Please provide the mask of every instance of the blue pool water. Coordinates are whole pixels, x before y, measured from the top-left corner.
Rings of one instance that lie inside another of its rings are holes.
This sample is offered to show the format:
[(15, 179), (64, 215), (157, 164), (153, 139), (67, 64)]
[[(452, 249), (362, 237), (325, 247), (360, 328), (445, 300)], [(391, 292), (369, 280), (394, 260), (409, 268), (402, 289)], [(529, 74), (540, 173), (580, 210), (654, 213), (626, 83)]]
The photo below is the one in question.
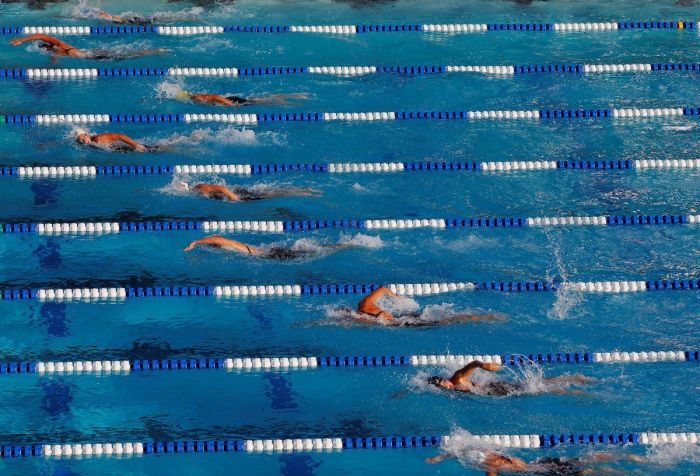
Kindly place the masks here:
[[(580, 371), (599, 379), (584, 395), (531, 395), (503, 398), (443, 395), (426, 388), (424, 376), (450, 372), (444, 368), (350, 368), (241, 373), (218, 371), (132, 373), (128, 375), (2, 375), (0, 444), (196, 439), (233, 439), (448, 434), (462, 428), (477, 434), (565, 432), (698, 431), (699, 371), (694, 362), (544, 367), (547, 377)], [(504, 314), (506, 321), (421, 328), (354, 325), (338, 318), (337, 307), (355, 305), (359, 296), (322, 296), (231, 299), (170, 298), (91, 303), (79, 302), (1, 301), (0, 360), (42, 361), (251, 356), (481, 354), (581, 351), (697, 349), (700, 294), (688, 291), (620, 294), (536, 293), (453, 293), (415, 298), (422, 305)], [(289, 264), (260, 260), (221, 251), (181, 251), (204, 232), (188, 231), (75, 237), (7, 234), (0, 236), (0, 288), (253, 284), (551, 280), (586, 281), (700, 278), (697, 225), (646, 227), (591, 227), (390, 231), (326, 230), (295, 235), (229, 234), (254, 245), (281, 243), (310, 247), (342, 241), (359, 246)], [(149, 176), (82, 179), (2, 180), (1, 222), (165, 220), (170, 219), (255, 220), (651, 214), (699, 214), (698, 170), (547, 171), (498, 174), (439, 172), (395, 174), (280, 174), (267, 177), (207, 176)], [(112, 124), (91, 126), (91, 132), (120, 131), (144, 142), (168, 145), (166, 153), (128, 154), (78, 148), (69, 126), (6, 126), (0, 129), (1, 166), (277, 163), (304, 162), (386, 162), (421, 160), (697, 159), (697, 117), (628, 120), (412, 121), (361, 123), (277, 123), (251, 127), (195, 124)], [(478, 75), (275, 76), (239, 78), (144, 78), (2, 81), (1, 114), (222, 112), (214, 107), (182, 103), (171, 98), (177, 90), (252, 95), (305, 92), (310, 99), (287, 106), (252, 106), (245, 112), (449, 110), (698, 106), (697, 72), (499, 77)], [(505, 32), (456, 35), (409, 33), (344, 36), (304, 34), (231, 34), (215, 36), (77, 36), (66, 39), (79, 47), (115, 49), (167, 47), (168, 54), (117, 63), (124, 66), (183, 67), (355, 65), (606, 63), (697, 62), (700, 40), (696, 30), (634, 30), (562, 34)], [(105, 10), (156, 12), (181, 24), (295, 24), (545, 22), (700, 18), (700, 6), (626, 0), (613, 2), (533, 1), (529, 6), (507, 1), (240, 1), (233, 5), (199, 7), (188, 2), (101, 1)], [(433, 467), (423, 463), (436, 449), (329, 453), (165, 455), (119, 459), (0, 459), (5, 474), (281, 474), (286, 475), (383, 474), (481, 474), (452, 460)], [(172, 182), (181, 180), (247, 185), (313, 187), (324, 195), (244, 203), (207, 201), (177, 192)], [(30, 25), (95, 25), (98, 20), (80, 18), (75, 4), (50, 4), (42, 9), (1, 3), (0, 23)], [(617, 470), (659, 474), (700, 474), (700, 452), (676, 446), (647, 450), (651, 465), (616, 464)], [(0, 45), (0, 67), (52, 67), (48, 56), (32, 46), (13, 47)], [(524, 458), (577, 453), (575, 449), (511, 451)], [(59, 67), (105, 67), (113, 64), (61, 57)], [(535, 386), (537, 375), (515, 375)]]

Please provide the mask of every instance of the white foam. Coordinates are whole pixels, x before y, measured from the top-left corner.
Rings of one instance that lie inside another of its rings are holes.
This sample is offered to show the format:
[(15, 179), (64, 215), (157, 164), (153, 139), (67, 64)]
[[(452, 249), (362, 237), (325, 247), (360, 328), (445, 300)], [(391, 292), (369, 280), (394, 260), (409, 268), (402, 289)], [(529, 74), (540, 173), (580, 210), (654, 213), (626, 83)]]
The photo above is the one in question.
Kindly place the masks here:
[(341, 234), (339, 242), (343, 244), (346, 244), (358, 247), (374, 249), (382, 248), (385, 245), (380, 236), (374, 236), (358, 233), (354, 235)]
[(259, 143), (255, 131), (248, 129), (240, 129), (233, 127), (223, 127), (225, 128), (214, 130), (210, 128), (202, 129), (196, 129), (188, 134), (181, 134), (175, 133), (163, 139), (158, 140), (155, 144), (161, 146), (198, 144), (204, 142), (209, 142), (221, 144), (252, 145), (258, 145)]
[[(496, 451), (496, 447), (493, 445), (475, 438), (473, 434), (464, 429), (457, 427), (450, 435), (449, 440), (441, 444), (441, 450), (445, 453), (456, 458), (463, 466), (473, 468), (482, 466), (485, 455)], [(497, 452), (502, 453), (502, 451)]]
[(683, 442), (672, 443), (657, 445), (651, 448), (647, 456), (649, 463), (666, 467), (674, 466), (680, 463), (691, 463), (695, 464), (700, 463), (700, 447), (697, 443)]

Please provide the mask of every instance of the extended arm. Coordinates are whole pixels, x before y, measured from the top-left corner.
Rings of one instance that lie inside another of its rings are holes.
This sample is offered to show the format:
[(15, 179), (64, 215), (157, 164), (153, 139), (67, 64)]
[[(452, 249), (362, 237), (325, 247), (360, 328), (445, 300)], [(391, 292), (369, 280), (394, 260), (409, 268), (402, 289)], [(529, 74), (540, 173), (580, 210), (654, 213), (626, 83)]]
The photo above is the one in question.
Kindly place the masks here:
[(455, 458), (456, 457), (452, 455), (447, 453), (442, 453), (440, 455), (426, 459), (425, 462), (429, 464), (437, 464), (441, 462), (446, 460)]
[(255, 247), (233, 240), (225, 238), (219, 235), (206, 237), (192, 242), (183, 250), (187, 252), (192, 250), (197, 246), (205, 245), (208, 246), (232, 248), (245, 253), (254, 254), (260, 254), (260, 251)]
[(234, 104), (233, 102), (223, 96), (216, 94), (191, 94), (191, 99), (197, 102), (211, 103), (224, 105), (227, 106), (233, 106)]
[(101, 11), (97, 14), (98, 18), (109, 21), (112, 21), (116, 23), (121, 23), (124, 21), (122, 17), (117, 15), (113, 15), (108, 13), (104, 11)]
[(224, 186), (217, 186), (217, 190), (227, 198), (228, 200), (233, 201), (240, 201), (240, 197), (228, 188)]
[(123, 134), (117, 133), (106, 133), (102, 134), (98, 134), (98, 142), (102, 141), (102, 140), (110, 142), (122, 142), (130, 146), (136, 150), (140, 151), (145, 150), (143, 145), (135, 141), (129, 137)]
[(470, 376), (475, 370), (480, 369), (494, 372), (499, 370), (500, 368), (499, 364), (488, 363), (484, 363), (480, 361), (474, 361), (454, 373), (450, 380), (455, 386), (460, 385), (466, 380), (468, 381)]
[(11, 40), (10, 43), (12, 45), (18, 45), (26, 42), (33, 41), (42, 41), (53, 46), (64, 49), (70, 49), (74, 47), (58, 39), (48, 35), (42, 34), (34, 34), (28, 36)]

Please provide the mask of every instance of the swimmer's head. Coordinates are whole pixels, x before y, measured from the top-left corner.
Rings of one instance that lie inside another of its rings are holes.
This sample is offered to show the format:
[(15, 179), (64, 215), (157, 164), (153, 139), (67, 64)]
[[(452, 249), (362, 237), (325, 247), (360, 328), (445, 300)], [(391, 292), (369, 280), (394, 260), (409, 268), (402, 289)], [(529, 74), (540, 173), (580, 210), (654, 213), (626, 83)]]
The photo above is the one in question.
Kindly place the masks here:
[(77, 129), (75, 132), (75, 139), (78, 143), (83, 144), (88, 144), (92, 142), (92, 139), (89, 133), (83, 129)]
[(179, 183), (178, 181), (178, 185), (185, 190), (188, 191), (190, 190), (189, 184), (185, 182), (180, 181)]
[(442, 377), (436, 376), (432, 376), (428, 378), (428, 383), (435, 386), (439, 388), (449, 389), (453, 389), (455, 387), (450, 380)]
[(192, 95), (188, 92), (183, 90), (181, 90), (176, 94), (176, 98), (181, 99), (189, 100), (190, 99)]

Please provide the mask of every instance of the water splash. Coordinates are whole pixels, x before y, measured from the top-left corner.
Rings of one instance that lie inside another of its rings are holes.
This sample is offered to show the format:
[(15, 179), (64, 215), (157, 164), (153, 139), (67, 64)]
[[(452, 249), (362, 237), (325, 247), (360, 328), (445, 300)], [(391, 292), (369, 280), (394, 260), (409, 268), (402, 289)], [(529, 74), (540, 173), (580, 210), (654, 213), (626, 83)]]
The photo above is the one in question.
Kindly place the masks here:
[[(483, 465), (486, 455), (497, 451), (495, 446), (479, 440), (474, 439), (472, 434), (468, 431), (462, 428), (456, 427), (450, 435), (450, 440), (442, 444), (441, 448), (444, 453), (455, 458), (465, 467), (479, 467)], [(499, 454), (503, 453), (499, 450)]]
[[(156, 11), (146, 15), (137, 12), (129, 11), (125, 11), (117, 14), (112, 13), (124, 17), (137, 17), (151, 20), (155, 23), (162, 23), (184, 21), (200, 20), (205, 8), (194, 6), (188, 9), (176, 11)], [(80, 0), (77, 4), (66, 7), (61, 15), (64, 17), (78, 19), (99, 19), (99, 15), (103, 10), (98, 7), (90, 5), (88, 0)]]
[(384, 243), (380, 236), (372, 236), (360, 233), (354, 235), (342, 234), (341, 233), (339, 242), (342, 244), (346, 244), (351, 245), (355, 247), (361, 247), (363, 248), (376, 249), (384, 247)]
[[(547, 310), (547, 315), (548, 319), (564, 320), (568, 318), (572, 310), (582, 302), (582, 293), (572, 288), (567, 287), (562, 289), (558, 289), (555, 295), (555, 300), (551, 308)], [(569, 274), (565, 266), (559, 241), (553, 237), (551, 231), (545, 228), (544, 232), (551, 250), (554, 256), (557, 273), (562, 280), (567, 281)]]
[(178, 78), (176, 79), (172, 79), (158, 83), (155, 86), (156, 97), (160, 99), (176, 99), (180, 100), (184, 99), (183, 95), (184, 89), (184, 78)]
[(420, 309), (420, 304), (415, 300), (407, 296), (400, 296), (396, 297), (384, 295), (377, 300), (377, 305), (381, 308), (389, 312), (395, 316), (401, 316), (416, 315)]
[(256, 133), (250, 129), (239, 129), (229, 126), (216, 130), (210, 128), (200, 129), (196, 129), (187, 134), (174, 133), (167, 137), (156, 141), (154, 145), (161, 146), (184, 145), (196, 145), (202, 143), (206, 143), (246, 145), (260, 145)]
[(683, 462), (687, 462), (696, 464), (700, 462), (700, 445), (693, 443), (673, 443), (669, 444), (657, 445), (651, 448), (647, 456), (648, 462), (656, 465), (668, 467), (677, 465)]
[(361, 192), (364, 193), (369, 192), (369, 189), (358, 183), (354, 183), (352, 186), (352, 189), (357, 192)]

